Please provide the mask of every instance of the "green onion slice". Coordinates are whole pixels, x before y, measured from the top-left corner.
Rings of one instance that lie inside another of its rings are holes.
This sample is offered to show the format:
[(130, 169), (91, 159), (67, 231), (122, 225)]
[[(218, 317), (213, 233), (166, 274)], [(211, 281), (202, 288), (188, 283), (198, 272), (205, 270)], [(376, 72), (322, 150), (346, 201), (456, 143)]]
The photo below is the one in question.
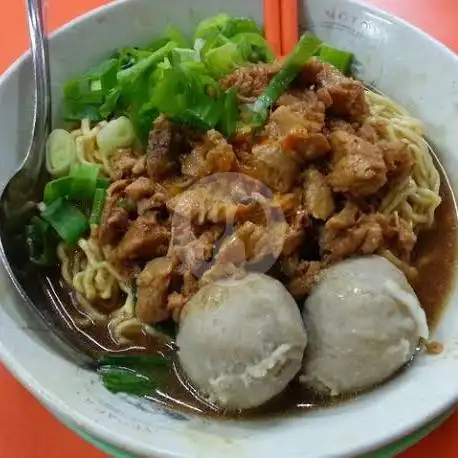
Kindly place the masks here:
[(77, 163), (73, 165), (70, 171), (70, 177), (73, 179), (69, 196), (75, 199), (82, 200), (89, 200), (93, 198), (97, 183), (98, 176), (101, 168), (97, 165)]
[(67, 175), (72, 165), (76, 160), (76, 147), (75, 142), (70, 133), (62, 129), (56, 129), (52, 131), (47, 140), (46, 147), (46, 168), (50, 175), (54, 177), (61, 177)]
[(103, 213), (104, 205), (106, 197), (106, 190), (97, 188), (95, 191), (93, 201), (91, 214), (89, 220), (89, 225), (98, 225), (100, 221), (102, 213)]
[(82, 212), (65, 199), (59, 198), (50, 205), (45, 208), (41, 214), (41, 217), (49, 223), (63, 240), (68, 244), (75, 245), (87, 229), (89, 228), (87, 219)]
[(319, 52), (318, 57), (321, 61), (326, 62), (332, 65), (345, 74), (349, 74), (352, 62), (353, 56), (351, 52), (341, 50), (331, 47), (327, 45), (323, 44), (320, 48)]

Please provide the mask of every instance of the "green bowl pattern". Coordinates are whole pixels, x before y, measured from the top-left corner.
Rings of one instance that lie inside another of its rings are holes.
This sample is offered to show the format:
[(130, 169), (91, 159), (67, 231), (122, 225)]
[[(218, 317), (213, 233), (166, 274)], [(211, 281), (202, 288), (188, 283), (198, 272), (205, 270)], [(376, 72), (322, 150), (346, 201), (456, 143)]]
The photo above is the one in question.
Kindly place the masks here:
[[(366, 456), (366, 458), (392, 458), (414, 445), (424, 438), (443, 423), (454, 412), (450, 411), (429, 423), (419, 430), (391, 444), (376, 452), (374, 452)], [(111, 457), (116, 458), (135, 458), (134, 456), (118, 449), (93, 437), (77, 428), (70, 425), (66, 425), (77, 434), (100, 450), (104, 452)]]

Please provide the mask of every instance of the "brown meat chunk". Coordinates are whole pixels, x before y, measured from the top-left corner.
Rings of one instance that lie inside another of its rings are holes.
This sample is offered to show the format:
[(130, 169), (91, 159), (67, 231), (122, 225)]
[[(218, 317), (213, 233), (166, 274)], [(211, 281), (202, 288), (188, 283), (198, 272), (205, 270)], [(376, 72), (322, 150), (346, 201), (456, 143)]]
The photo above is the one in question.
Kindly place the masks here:
[(160, 210), (166, 208), (166, 203), (169, 198), (166, 189), (157, 189), (155, 193), (150, 197), (140, 199), (137, 203), (137, 211), (138, 215), (142, 215), (152, 210)]
[(132, 177), (133, 170), (136, 166), (139, 160), (139, 158), (133, 150), (129, 148), (130, 149), (123, 149), (119, 150), (114, 154), (110, 164), (111, 168), (110, 176), (114, 181)]
[(180, 323), (181, 314), (185, 306), (189, 299), (184, 294), (174, 291), (168, 296), (167, 303), (167, 309), (176, 323)]
[(294, 130), (284, 137), (281, 144), (286, 154), (301, 165), (305, 162), (315, 160), (326, 155), (331, 151), (331, 147), (326, 137), (321, 133), (314, 133), (310, 134), (306, 131), (301, 129)]
[(408, 223), (397, 217), (391, 217), (378, 213), (365, 214), (353, 203), (348, 203), (342, 211), (327, 221), (320, 240), (320, 245), (323, 255), (328, 261), (336, 261), (357, 254), (369, 254), (378, 253), (383, 254), (387, 249), (403, 261), (408, 261), (416, 241), (416, 237)]
[(303, 242), (305, 234), (305, 230), (309, 225), (309, 220), (307, 215), (305, 211), (299, 209), (294, 216), (291, 223), (286, 225), (284, 236), (284, 241), (282, 251), (282, 255), (286, 256), (290, 256), (294, 254), (300, 247)]
[(189, 270), (185, 270), (182, 274), (182, 278), (183, 284), (180, 292), (174, 291), (168, 296), (167, 307), (173, 319), (176, 323), (180, 322), (181, 315), (184, 308), (186, 304), (189, 300), (199, 289), (199, 281)]
[(183, 281), (182, 292), (187, 299), (188, 297), (188, 299), (198, 292), (199, 288), (199, 283), (197, 278), (193, 275), (191, 271), (187, 270), (183, 273)]
[(380, 141), (378, 145), (382, 152), (388, 172), (388, 179), (390, 183), (393, 181), (401, 181), (409, 176), (415, 163), (413, 156), (407, 144), (399, 140), (397, 141)]
[(305, 84), (310, 86), (314, 86), (318, 84), (318, 75), (323, 69), (323, 62), (317, 59), (309, 59), (302, 69), (300, 76), (301, 82)]
[(322, 267), (320, 262), (316, 261), (303, 261), (305, 260), (299, 262), (297, 266), (292, 273), (291, 278), (287, 284), (287, 288), (296, 300), (301, 300), (310, 293), (311, 290), (317, 281)]
[(386, 220), (384, 228), (384, 242), (387, 249), (397, 255), (401, 260), (406, 261), (410, 260), (411, 254), (417, 241), (417, 237), (409, 223), (396, 215), (393, 215), (392, 217)]
[(291, 105), (301, 101), (305, 101), (316, 100), (324, 104), (325, 109), (329, 108), (332, 104), (332, 100), (327, 92), (323, 93), (315, 92), (309, 89), (302, 89), (300, 90), (291, 88), (282, 94), (277, 100), (275, 104), (278, 106), (285, 105)]
[(312, 59), (305, 65), (301, 74), (301, 79), (308, 84), (314, 84), (318, 89), (318, 93), (322, 93), (323, 98), (326, 91), (332, 99), (332, 104), (329, 109), (331, 113), (337, 116), (341, 116), (347, 119), (360, 122), (369, 114), (370, 110), (364, 94), (364, 86), (358, 81), (346, 76), (330, 64), (325, 63)]
[(107, 196), (101, 218), (98, 231), (98, 236), (99, 240), (102, 245), (112, 245), (119, 241), (122, 236), (128, 228), (129, 220), (129, 215), (128, 211), (116, 205), (123, 194), (124, 190), (128, 183), (128, 180), (118, 180), (111, 184), (107, 191)]
[(321, 102), (313, 91), (308, 90), (301, 94), (301, 98), (294, 102), (288, 99), (284, 95), (283, 100), (291, 103), (281, 105), (274, 111), (270, 117), (270, 121), (275, 123), (279, 129), (280, 135), (287, 135), (291, 130), (301, 128), (306, 130), (311, 133), (316, 133), (321, 132), (325, 122), (325, 104)]
[(129, 198), (136, 202), (143, 198), (151, 196), (155, 191), (155, 187), (153, 182), (149, 179), (145, 177), (139, 177), (125, 188), (125, 195)]
[(284, 193), (288, 192), (292, 187), (298, 175), (299, 170), (296, 162), (287, 156), (284, 152), (280, 143), (273, 141), (267, 141), (254, 146), (252, 150), (252, 154), (254, 169), (254, 177), (258, 179), (272, 190)]
[(157, 220), (155, 215), (150, 213), (140, 216), (132, 223), (116, 248), (116, 256), (118, 260), (123, 261), (132, 260), (140, 258), (149, 258), (163, 256), (167, 253), (171, 235), (169, 229), (158, 224)]
[(343, 131), (348, 133), (351, 134), (356, 135), (356, 131), (355, 127), (353, 123), (350, 123), (341, 119), (337, 119), (331, 118), (332, 119), (328, 119), (326, 124), (326, 128), (329, 134), (333, 132), (339, 131)]
[[(280, 254), (288, 237), (298, 236), (289, 232), (289, 226), (282, 222), (271, 223), (267, 228), (248, 221), (237, 227), (235, 232), (223, 241), (215, 258), (216, 264), (244, 267), (250, 264), (257, 264), (258, 269), (263, 267), (258, 264), (266, 259), (277, 258)], [(289, 245), (295, 242), (288, 239)]]
[(287, 94), (280, 97), (281, 104), (272, 114), (268, 123), (265, 128), (265, 132), (268, 137), (276, 139), (280, 141), (286, 153), (297, 162), (301, 164), (305, 161), (309, 160), (313, 160), (326, 154), (330, 151), (330, 145), (326, 138), (321, 132), (324, 126), (325, 120), (325, 104), (321, 102), (313, 91), (308, 90), (298, 95)]
[(277, 71), (277, 69), (274, 65), (266, 64), (259, 64), (255, 65), (240, 67), (228, 75), (220, 81), (221, 86), (226, 90), (234, 87), (237, 91), (239, 98), (247, 102), (251, 101), (262, 93), (267, 86), (271, 79)]
[[(238, 234), (237, 232), (227, 237), (226, 237), (221, 245), (215, 258), (216, 263), (222, 265), (231, 264), (229, 265), (238, 266), (243, 265), (247, 260), (247, 256), (244, 240), (241, 239), (240, 229)], [(241, 228), (242, 231), (246, 230), (247, 226), (255, 226), (252, 222), (247, 222), (242, 225)]]
[(378, 140), (378, 135), (375, 129), (369, 124), (365, 123), (358, 130), (356, 134), (356, 135), (372, 144), (376, 144)]
[(238, 205), (233, 203), (229, 195), (224, 195), (223, 190), (217, 189), (217, 186), (197, 187), (187, 190), (167, 201), (167, 208), (171, 211), (185, 219), (187, 223), (191, 222), (199, 225), (203, 225), (208, 222), (216, 224), (221, 223), (226, 223), (226, 221), (233, 221), (239, 207)]
[[(223, 264), (243, 265), (250, 261), (257, 261), (263, 258), (267, 255), (271, 253), (274, 248), (271, 244), (272, 240), (264, 228), (248, 221), (237, 228), (235, 232), (224, 240), (215, 258), (216, 263)], [(279, 244), (283, 243), (280, 239)]]
[(213, 253), (216, 243), (222, 234), (222, 229), (218, 227), (212, 227), (212, 228), (203, 232), (197, 239), (194, 234), (188, 231), (181, 234), (176, 234), (174, 230), (173, 251), (178, 257), (186, 268), (188, 271), (195, 272), (200, 268), (202, 263), (209, 261), (213, 257)]
[(98, 233), (98, 235), (101, 245), (112, 245), (116, 243), (127, 229), (129, 222), (129, 214), (124, 208), (116, 207), (104, 214)]
[(378, 147), (356, 136), (343, 131), (335, 131), (330, 136), (330, 141), (333, 151), (332, 162), (333, 160), (333, 168), (329, 177), (329, 183), (335, 192), (347, 192), (354, 196), (366, 196), (374, 194), (387, 183), (387, 168), (385, 164), (382, 152)]
[(201, 178), (216, 173), (228, 172), (233, 168), (236, 158), (231, 145), (229, 145), (223, 136), (215, 130), (211, 130), (206, 133), (202, 144), (194, 148), (189, 154), (182, 157), (182, 171), (183, 175), (194, 178)]
[(138, 289), (137, 294), (136, 316), (144, 323), (150, 324), (159, 322), (169, 318), (170, 314), (167, 302), (168, 290), (174, 265), (171, 259), (165, 257), (161, 257), (151, 260), (145, 267), (138, 277), (137, 282)]
[(153, 127), (149, 134), (146, 158), (146, 167), (148, 175), (154, 182), (161, 180), (179, 170), (179, 155), (188, 151), (189, 147), (182, 131), (164, 116), (159, 116), (154, 122)]
[(377, 217), (369, 218), (361, 220), (353, 227), (344, 232), (334, 233), (328, 228), (325, 229), (325, 235), (322, 241), (322, 247), (325, 252), (329, 252), (328, 260), (336, 260), (345, 258), (357, 254), (371, 254), (377, 252), (383, 243), (383, 239), (382, 218), (378, 214)]
[(304, 201), (306, 208), (310, 215), (317, 219), (326, 221), (333, 213), (335, 209), (333, 195), (324, 175), (314, 168), (309, 168), (303, 173), (304, 181)]

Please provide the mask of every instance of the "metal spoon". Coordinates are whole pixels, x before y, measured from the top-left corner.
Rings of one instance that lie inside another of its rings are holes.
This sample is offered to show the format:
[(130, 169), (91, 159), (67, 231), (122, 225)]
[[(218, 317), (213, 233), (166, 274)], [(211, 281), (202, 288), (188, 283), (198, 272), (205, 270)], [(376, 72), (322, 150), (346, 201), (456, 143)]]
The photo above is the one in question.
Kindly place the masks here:
[(57, 343), (57, 348), (79, 365), (87, 367), (95, 365), (94, 350), (85, 343), (77, 329), (73, 329), (70, 322), (56, 312), (49, 288), (44, 287), (47, 277), (28, 261), (23, 235), (25, 225), (36, 209), (37, 203), (41, 201), (44, 182), (44, 161), (46, 140), (51, 128), (51, 98), (47, 38), (44, 31), (43, 18), (43, 0), (26, 0), (28, 17), (28, 24), (34, 70), (35, 90), (35, 103), (32, 136), (30, 145), (24, 160), (2, 191), (0, 199), (0, 256), (13, 283), (23, 300), (49, 330), (51, 336)]

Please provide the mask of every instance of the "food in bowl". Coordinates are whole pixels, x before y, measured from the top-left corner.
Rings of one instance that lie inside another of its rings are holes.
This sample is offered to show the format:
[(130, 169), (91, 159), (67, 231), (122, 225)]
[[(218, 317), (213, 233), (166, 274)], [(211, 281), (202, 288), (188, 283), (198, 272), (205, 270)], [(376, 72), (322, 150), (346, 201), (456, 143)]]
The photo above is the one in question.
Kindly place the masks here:
[(375, 255), (363, 257), (351, 258), (333, 265), (324, 271), (322, 277), (307, 299), (303, 309), (304, 321), (307, 325), (309, 339), (306, 357), (304, 363), (302, 381), (318, 392), (330, 393), (332, 395), (355, 392), (374, 385), (388, 378), (407, 363), (415, 352), (420, 339), (428, 340), (429, 332), (425, 314), (412, 288), (401, 271), (385, 258)]
[(239, 280), (221, 281), (203, 286), (189, 301), (180, 318), (180, 326), (176, 341), (179, 349), (179, 360), (185, 372), (201, 391), (207, 394), (209, 400), (227, 409), (235, 410), (257, 407), (282, 392), (299, 371), (307, 341), (306, 333), (296, 303), (293, 298), (278, 280), (264, 274), (249, 273)]
[[(220, 15), (202, 22), (197, 28), (192, 46), (175, 29), (145, 48), (120, 49), (98, 67), (65, 85), (63, 118), (70, 127), (53, 131), (47, 145), (47, 168), (51, 178), (44, 190), (43, 200), (26, 230), (31, 262), (42, 265), (52, 287), (61, 294), (64, 312), (99, 351), (114, 354), (102, 360), (101, 375), (107, 389), (148, 396), (175, 407), (186, 405), (191, 411), (231, 413), (262, 406), (261, 413), (327, 404), (335, 396), (370, 388), (386, 380), (407, 363), (429, 335), (423, 310), (432, 326), (437, 318), (451, 278), (454, 258), (455, 216), (451, 192), (422, 134), (421, 124), (390, 99), (367, 88), (349, 74), (352, 54), (327, 46), (310, 34), (304, 35), (291, 55), (276, 61), (258, 26), (251, 20)], [(333, 360), (343, 355), (356, 370), (347, 376)], [(370, 351), (391, 355), (385, 368)], [(440, 279), (444, 288), (434, 288), (433, 279)], [(363, 281), (366, 294), (355, 291)], [(349, 276), (344, 285), (338, 276)], [(367, 343), (366, 353), (357, 347)]]

